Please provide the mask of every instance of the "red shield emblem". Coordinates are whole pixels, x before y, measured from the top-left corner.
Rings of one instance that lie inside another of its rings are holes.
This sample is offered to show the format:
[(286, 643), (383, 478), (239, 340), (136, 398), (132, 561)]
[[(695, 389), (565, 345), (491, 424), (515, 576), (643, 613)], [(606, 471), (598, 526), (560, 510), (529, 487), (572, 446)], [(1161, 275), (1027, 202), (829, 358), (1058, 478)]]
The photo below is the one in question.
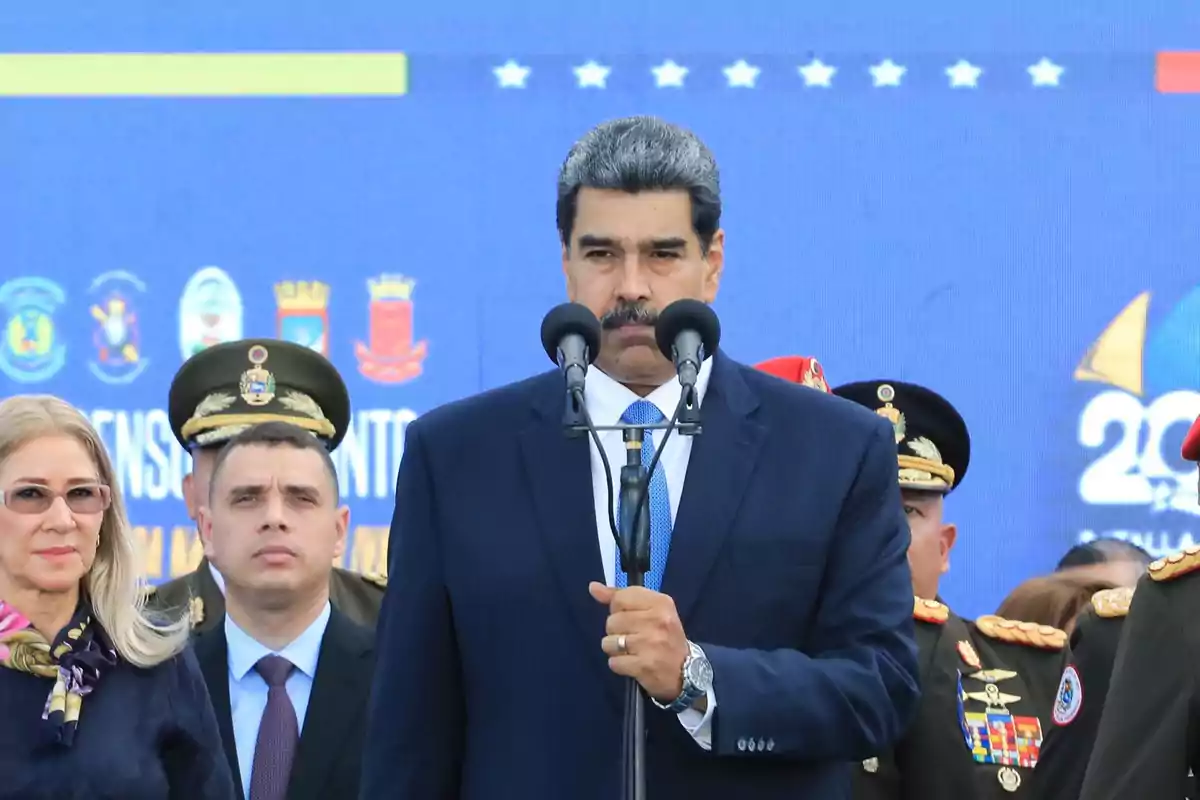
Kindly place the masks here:
[(379, 383), (395, 384), (412, 380), (421, 374), (423, 361), (427, 354), (428, 343), (424, 340), (414, 341), (412, 291), (416, 281), (399, 275), (386, 275), (368, 282), (371, 298), (369, 309), (369, 342), (355, 342), (355, 352), (362, 376)]

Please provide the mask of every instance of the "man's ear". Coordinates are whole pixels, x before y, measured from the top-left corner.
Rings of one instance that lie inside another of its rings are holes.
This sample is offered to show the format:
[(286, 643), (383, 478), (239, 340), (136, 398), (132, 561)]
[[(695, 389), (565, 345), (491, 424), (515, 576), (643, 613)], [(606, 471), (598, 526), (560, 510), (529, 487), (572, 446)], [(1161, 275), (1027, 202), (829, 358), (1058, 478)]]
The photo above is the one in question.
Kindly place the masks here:
[(346, 546), (350, 519), (350, 510), (348, 506), (342, 506), (337, 509), (335, 523), (337, 538), (335, 549), (335, 557), (340, 558), (344, 555)]
[(181, 486), (183, 498), (186, 506), (189, 518), (195, 522), (198, 522), (199, 498), (195, 498), (195, 484), (192, 472), (190, 472), (182, 478)]
[(211, 560), (213, 555), (212, 540), (212, 533), (213, 523), (211, 511), (207, 506), (199, 506), (196, 519), (198, 533), (200, 537), (205, 556)]
[(957, 529), (955, 524), (944, 524), (941, 529), (939, 536), (939, 545), (941, 560), (941, 572), (944, 574), (948, 572), (950, 567), (950, 553), (956, 541), (957, 535)]

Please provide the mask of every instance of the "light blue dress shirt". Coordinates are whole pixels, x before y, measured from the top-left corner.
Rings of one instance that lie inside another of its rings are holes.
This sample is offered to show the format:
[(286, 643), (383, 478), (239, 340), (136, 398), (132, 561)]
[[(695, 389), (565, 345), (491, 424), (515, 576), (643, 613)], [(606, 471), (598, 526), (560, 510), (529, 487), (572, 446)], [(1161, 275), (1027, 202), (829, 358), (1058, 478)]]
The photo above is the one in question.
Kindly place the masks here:
[(274, 654), (289, 660), (295, 667), (286, 684), (286, 690), (295, 710), (299, 730), (302, 732), (318, 661), (320, 646), (330, 617), (330, 604), (326, 603), (325, 608), (310, 626), (282, 650), (272, 651), (239, 628), (226, 613), (224, 624), (228, 650), (229, 688), (232, 725), (244, 796), (248, 800), (253, 762), (259, 727), (267, 703), (268, 685), (254, 668), (261, 658)]

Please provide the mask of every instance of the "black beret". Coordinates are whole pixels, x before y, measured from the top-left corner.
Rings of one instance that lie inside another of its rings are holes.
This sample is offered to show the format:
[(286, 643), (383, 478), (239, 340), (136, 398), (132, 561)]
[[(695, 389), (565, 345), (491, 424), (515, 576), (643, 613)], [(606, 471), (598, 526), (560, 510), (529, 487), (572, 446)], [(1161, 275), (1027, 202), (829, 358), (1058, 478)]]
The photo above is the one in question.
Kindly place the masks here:
[(875, 380), (847, 384), (834, 389), (833, 393), (871, 409), (893, 423), (898, 450), (899, 480), (902, 488), (947, 493), (961, 484), (969, 466), (970, 454), (970, 438), (966, 424), (956, 409), (942, 396), (922, 386), (893, 380)]
[(188, 359), (175, 375), (170, 388), (168, 411), (173, 434), (185, 449), (219, 446), (242, 430), (260, 422), (283, 421), (302, 427), (324, 441), (331, 452), (340, 444), (350, 423), (350, 399), (344, 380), (330, 361), (310, 348), (277, 339), (246, 339), (208, 347)]

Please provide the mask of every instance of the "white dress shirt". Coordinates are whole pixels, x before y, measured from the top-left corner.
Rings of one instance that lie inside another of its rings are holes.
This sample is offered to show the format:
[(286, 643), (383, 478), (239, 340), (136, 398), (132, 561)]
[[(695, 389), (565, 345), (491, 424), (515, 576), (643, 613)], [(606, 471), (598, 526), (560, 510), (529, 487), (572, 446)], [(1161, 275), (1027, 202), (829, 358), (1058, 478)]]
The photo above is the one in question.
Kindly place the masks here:
[[(643, 398), (595, 367), (588, 371), (585, 392), (587, 407), (593, 423), (598, 426), (616, 425), (629, 406), (642, 399), (652, 402), (669, 421), (683, 392), (675, 378)], [(603, 464), (596, 444), (593, 440), (590, 445), (595, 516), (605, 579), (608, 585), (614, 586), (617, 563), (617, 549), (609, 523), (608, 497), (609, 490)], [(664, 471), (668, 488), (672, 523), (677, 517), (692, 446), (692, 437), (682, 436), (676, 431), (669, 436), (658, 464)], [(711, 724), (716, 705), (715, 693), (710, 688), (707, 694), (707, 708), (704, 714), (693, 708), (685, 710), (679, 714), (679, 720), (703, 749), (711, 750)], [(621, 431), (601, 431), (599, 437), (612, 470), (614, 509), (619, 496), (619, 471), (626, 462), (626, 451)], [(702, 363), (696, 384), (697, 402), (701, 405), (711, 376), (712, 363), (710, 357)], [(664, 431), (654, 430), (652, 438), (655, 449), (659, 447)], [(673, 536), (672, 547), (686, 547), (686, 543), (675, 542)]]
[(284, 685), (295, 710), (299, 731), (303, 731), (307, 708), (311, 694), (322, 640), (329, 620), (331, 607), (327, 601), (322, 613), (294, 640), (280, 651), (273, 651), (248, 635), (226, 614), (224, 624), (228, 653), (230, 706), (233, 731), (244, 796), (249, 800), (252, 769), (259, 728), (267, 703), (268, 685), (254, 667), (261, 658), (273, 654), (285, 658), (296, 667)]

